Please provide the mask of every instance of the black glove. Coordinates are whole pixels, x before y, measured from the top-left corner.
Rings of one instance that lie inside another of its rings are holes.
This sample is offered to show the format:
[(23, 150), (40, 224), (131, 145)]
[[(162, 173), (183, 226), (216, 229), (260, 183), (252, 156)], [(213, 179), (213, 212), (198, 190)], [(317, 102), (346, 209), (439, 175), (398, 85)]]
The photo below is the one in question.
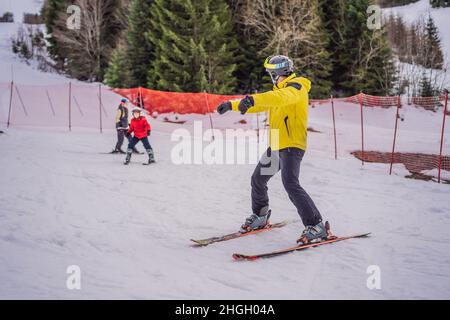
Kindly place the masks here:
[(250, 108), (254, 106), (254, 100), (252, 96), (245, 96), (239, 103), (238, 108), (242, 115), (246, 113), (248, 110)]
[(128, 130), (125, 134), (126, 137), (129, 138), (131, 137), (131, 133), (129, 133)]
[(147, 136), (150, 136), (151, 132), (149, 129), (147, 132)]
[(225, 101), (227, 102), (223, 102), (217, 107), (217, 111), (219, 114), (223, 114), (227, 112), (228, 111), (232, 110), (232, 105), (230, 101)]

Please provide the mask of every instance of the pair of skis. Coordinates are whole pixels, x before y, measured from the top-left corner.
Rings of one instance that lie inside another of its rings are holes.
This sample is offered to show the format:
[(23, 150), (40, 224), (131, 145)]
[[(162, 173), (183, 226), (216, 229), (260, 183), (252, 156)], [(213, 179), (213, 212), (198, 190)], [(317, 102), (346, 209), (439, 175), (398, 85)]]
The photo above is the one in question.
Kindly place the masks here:
[[(269, 258), (289, 253), (319, 246), (333, 243), (350, 239), (367, 237), (371, 233), (364, 233), (351, 236), (341, 237), (331, 235), (325, 240), (311, 243), (303, 244), (274, 251), (258, 254), (249, 255), (238, 253), (234, 253), (232, 256), (234, 260), (239, 261), (248, 260), (246, 261), (251, 261), (263, 258)], [(283, 227), (289, 223), (285, 221), (274, 224), (270, 224), (264, 228), (247, 232), (237, 232), (221, 236), (198, 240), (191, 239), (195, 244), (195, 246), (201, 247), (218, 242), (226, 241), (246, 236), (272, 230)]]

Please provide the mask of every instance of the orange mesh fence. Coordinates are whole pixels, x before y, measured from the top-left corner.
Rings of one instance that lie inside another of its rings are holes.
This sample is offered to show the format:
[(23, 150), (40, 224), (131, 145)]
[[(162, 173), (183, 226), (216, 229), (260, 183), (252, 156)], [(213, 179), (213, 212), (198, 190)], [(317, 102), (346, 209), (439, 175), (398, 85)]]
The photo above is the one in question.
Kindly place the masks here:
[[(449, 157), (445, 155), (450, 151), (448, 147), (449, 140), (448, 136), (445, 132), (445, 123), (447, 112), (447, 107), (448, 97), (446, 93), (445, 95), (436, 97), (430, 97), (408, 98), (408, 103), (411, 102), (415, 105), (428, 110), (436, 111), (441, 110), (443, 118), (433, 116), (429, 113), (424, 113), (422, 117), (409, 119), (406, 115), (402, 115), (398, 109), (394, 134), (394, 138), (391, 156), (391, 161), (390, 172), (392, 173), (392, 168), (394, 164), (402, 163), (406, 169), (410, 171), (414, 177), (434, 179), (440, 182), (441, 180), (450, 181)], [(428, 154), (418, 153), (414, 152), (419, 144), (422, 150), (426, 150)], [(420, 136), (413, 134), (418, 131), (422, 132)], [(424, 117), (429, 117), (428, 121), (423, 121)]]
[(362, 102), (364, 106), (375, 107), (388, 107), (397, 106), (398, 104), (398, 97), (394, 96), (393, 97), (389, 96), (372, 96), (374, 95), (361, 94), (362, 100)]
[[(440, 156), (436, 154), (410, 153), (402, 152), (394, 152), (393, 164), (403, 164), (407, 170), (411, 173), (411, 177), (427, 180), (435, 179), (437, 178), (436, 174), (438, 170)], [(355, 151), (351, 153), (359, 159), (368, 162), (389, 164), (392, 160), (392, 155), (390, 152), (366, 151), (363, 156), (362, 151)], [(450, 172), (450, 156), (442, 156), (442, 170), (441, 179), (450, 184), (450, 176), (445, 172)]]
[(433, 111), (437, 111), (439, 107), (442, 107), (445, 100), (445, 95), (440, 95), (442, 96), (422, 97), (408, 97), (408, 104), (411, 105), (424, 108), (424, 109)]
[(114, 89), (115, 92), (129, 99), (134, 104), (142, 106), (151, 113), (155, 112), (160, 113), (194, 114), (205, 114), (214, 112), (216, 108), (221, 102), (244, 97), (240, 95), (220, 95), (204, 93), (185, 93), (160, 91), (142, 88), (133, 88), (131, 89)]

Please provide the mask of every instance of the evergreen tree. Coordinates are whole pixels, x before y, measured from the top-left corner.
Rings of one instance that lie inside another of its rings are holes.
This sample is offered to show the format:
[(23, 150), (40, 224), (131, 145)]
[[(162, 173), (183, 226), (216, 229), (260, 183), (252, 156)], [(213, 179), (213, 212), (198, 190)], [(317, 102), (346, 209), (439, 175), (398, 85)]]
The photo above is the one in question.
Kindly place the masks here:
[(327, 50), (330, 42), (330, 36), (326, 29), (322, 18), (322, 14), (319, 1), (310, 1), (310, 8), (312, 12), (312, 20), (306, 29), (309, 36), (309, 44), (300, 50), (299, 60), (300, 64), (299, 75), (304, 75), (309, 78), (312, 82), (311, 96), (315, 98), (326, 98), (330, 96), (332, 87), (332, 83), (329, 79), (332, 69), (331, 53)]
[(422, 77), (420, 83), (420, 96), (425, 97), (430, 97), (435, 95), (436, 91), (433, 87), (429, 78), (426, 74), (425, 70), (422, 74)]
[(126, 56), (131, 75), (127, 85), (131, 87), (146, 86), (147, 84), (148, 72), (151, 70), (154, 58), (154, 48), (145, 32), (152, 32), (151, 28), (152, 18), (150, 10), (153, 0), (132, 0), (129, 10), (130, 12), (128, 22), (128, 27), (126, 31), (127, 37), (127, 45)]
[(58, 41), (51, 34), (58, 29), (57, 23), (58, 15), (65, 11), (69, 4), (69, 0), (45, 0), (44, 4), (41, 11), (47, 31), (47, 40), (49, 44), (47, 50), (55, 63), (58, 70), (63, 71), (64, 65), (64, 58), (66, 55), (63, 49), (59, 46)]
[(147, 34), (155, 47), (155, 58), (148, 74), (148, 85), (156, 84), (157, 89), (175, 91), (229, 93), (233, 92), (235, 88), (235, 80), (233, 73), (236, 67), (235, 61), (237, 43), (232, 32), (231, 16), (230, 11), (224, 0), (156, 0), (151, 9), (153, 17), (152, 24), (152, 32)]
[(113, 52), (109, 66), (105, 75), (105, 81), (110, 87), (115, 88), (128, 88), (132, 82), (130, 79), (132, 76), (130, 73), (129, 62), (126, 56), (126, 51), (123, 47), (119, 47)]
[(442, 69), (443, 65), (443, 56), (441, 46), (441, 42), (438, 30), (431, 15), (429, 15), (426, 25), (425, 39), (424, 50), (425, 50), (424, 57), (425, 60), (423, 64), (426, 68)]
[(263, 65), (264, 60), (267, 56), (262, 51), (264, 48), (264, 36), (260, 33), (251, 32), (246, 26), (245, 21), (242, 16), (246, 6), (246, 1), (238, 0), (227, 0), (228, 3), (232, 11), (233, 23), (233, 33), (236, 34), (239, 44), (238, 48), (239, 52), (237, 63), (237, 69), (235, 73), (237, 84), (237, 92), (242, 94), (253, 93), (263, 90), (264, 80), (270, 81), (270, 78), (262, 80), (266, 74)]
[(346, 95), (355, 94), (362, 90), (372, 94), (389, 94), (396, 77), (396, 70), (385, 30), (369, 30), (367, 26), (367, 18), (366, 9), (373, 2), (369, 0), (323, 0), (321, 4), (323, 9), (324, 21), (328, 21), (327, 27), (332, 39), (327, 50), (332, 54), (333, 70), (330, 79), (333, 83), (335, 92), (339, 95)]

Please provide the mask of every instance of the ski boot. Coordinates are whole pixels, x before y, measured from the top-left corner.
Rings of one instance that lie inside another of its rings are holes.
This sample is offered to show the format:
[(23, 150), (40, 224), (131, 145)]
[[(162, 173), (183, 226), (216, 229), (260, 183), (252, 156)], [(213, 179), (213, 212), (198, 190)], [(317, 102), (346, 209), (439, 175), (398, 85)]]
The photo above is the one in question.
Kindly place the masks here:
[(321, 222), (314, 226), (306, 226), (305, 230), (302, 233), (300, 237), (297, 241), (297, 244), (302, 245), (300, 244), (305, 244), (323, 241), (329, 239), (333, 237), (330, 230), (330, 226), (328, 220), (325, 224)]
[(124, 162), (124, 165), (128, 165), (131, 159), (132, 154), (132, 150), (128, 149), (127, 151), (126, 158)]
[(246, 218), (245, 222), (241, 227), (240, 233), (244, 233), (264, 228), (270, 224), (269, 220), (271, 213), (271, 211), (268, 206), (266, 206), (261, 209), (259, 214), (253, 214), (247, 218)]
[(152, 149), (148, 149), (145, 151), (147, 151), (149, 158), (147, 163), (145, 164), (149, 165), (156, 162), (154, 158), (154, 154)]

